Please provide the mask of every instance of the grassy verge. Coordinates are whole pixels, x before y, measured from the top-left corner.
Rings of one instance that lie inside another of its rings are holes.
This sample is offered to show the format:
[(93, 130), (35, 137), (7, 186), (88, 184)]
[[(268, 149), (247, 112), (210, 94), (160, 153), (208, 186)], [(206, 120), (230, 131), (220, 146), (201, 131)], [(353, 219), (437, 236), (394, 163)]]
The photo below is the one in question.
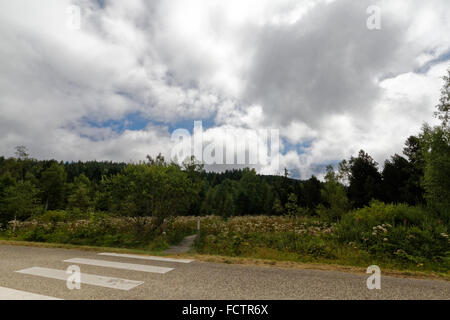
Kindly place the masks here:
[(17, 240), (11, 240), (5, 239), (0, 237), (0, 245), (28, 246), (32, 247), (47, 248), (75, 249), (85, 251), (101, 251), (105, 252), (126, 253), (142, 254), (151, 255), (165, 256), (164, 251), (160, 250), (151, 250), (131, 248), (120, 248), (97, 246), (80, 245), (68, 244), (55, 243), (41, 242), (36, 242)]
[(383, 274), (387, 275), (407, 277), (439, 279), (450, 281), (450, 273), (447, 271), (435, 265), (428, 265), (426, 269), (409, 264), (409, 265), (402, 264), (388, 259), (375, 259), (363, 251), (352, 256), (341, 256), (337, 259), (315, 258), (282, 252), (277, 252), (276, 250), (264, 248), (259, 250), (257, 249), (248, 254), (237, 256), (231, 256), (215, 254), (196, 254), (199, 259), (206, 261), (233, 264), (248, 264), (266, 266), (272, 266), (294, 268), (343, 271), (348, 272), (365, 273), (368, 266), (373, 265), (378, 265), (381, 269)]
[[(50, 248), (75, 249), (84, 251), (124, 253), (184, 258), (191, 258), (198, 261), (216, 263), (221, 263), (233, 265), (286, 268), (289, 269), (300, 269), (349, 272), (350, 273), (365, 274), (366, 268), (359, 266), (321, 262), (308, 262), (281, 260), (268, 259), (252, 257), (234, 257), (217, 255), (199, 254), (194, 251), (184, 254), (165, 254), (162, 250), (150, 251), (142, 249), (105, 247), (97, 246), (84, 246), (67, 244), (50, 243), (8, 240), (0, 238), (0, 245), (31, 246), (29, 247)], [(391, 268), (382, 268), (382, 275), (406, 278), (429, 279), (450, 281), (450, 274), (441, 272), (410, 270)]]

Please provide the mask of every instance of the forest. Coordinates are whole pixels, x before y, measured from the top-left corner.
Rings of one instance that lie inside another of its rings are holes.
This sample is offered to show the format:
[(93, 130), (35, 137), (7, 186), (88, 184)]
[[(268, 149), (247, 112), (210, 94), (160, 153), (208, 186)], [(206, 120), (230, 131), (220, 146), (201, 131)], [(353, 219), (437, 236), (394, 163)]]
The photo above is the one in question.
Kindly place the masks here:
[[(433, 213), (448, 221), (450, 208), (449, 161), (448, 132), (442, 127), (431, 128), (425, 125), (422, 133), (407, 139), (402, 155), (396, 154), (385, 161), (382, 171), (369, 154), (361, 150), (357, 156), (341, 162), (337, 169), (329, 165), (323, 182), (312, 176), (307, 180), (291, 179), (286, 168), (284, 176), (269, 176), (259, 175), (252, 169), (231, 170), (221, 173), (207, 172), (192, 157), (181, 166), (168, 162), (161, 156), (134, 164), (92, 161), (86, 162), (59, 162), (55, 160), (39, 161), (29, 157), (24, 146), (17, 147), (15, 159), (0, 157), (0, 222), (4, 226), (13, 219), (24, 220), (41, 215), (48, 211), (66, 211), (73, 218), (86, 218), (92, 212), (104, 212), (116, 216), (152, 216), (160, 218), (183, 215), (215, 215), (226, 217), (248, 215), (316, 215), (337, 221), (349, 210), (367, 206), (373, 200), (396, 204), (402, 203), (414, 206), (428, 206)], [(436, 147), (430, 151), (429, 145)]]

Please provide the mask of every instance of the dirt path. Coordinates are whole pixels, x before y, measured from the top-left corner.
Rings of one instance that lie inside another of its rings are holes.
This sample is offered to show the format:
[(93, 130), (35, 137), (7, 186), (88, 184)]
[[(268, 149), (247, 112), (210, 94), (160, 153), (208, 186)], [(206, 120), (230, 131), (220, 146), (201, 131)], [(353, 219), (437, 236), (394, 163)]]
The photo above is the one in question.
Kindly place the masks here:
[(165, 253), (171, 253), (173, 254), (184, 253), (188, 252), (191, 248), (195, 240), (196, 236), (197, 235), (192, 235), (184, 238), (179, 244), (175, 246), (171, 246), (170, 248), (165, 251)]

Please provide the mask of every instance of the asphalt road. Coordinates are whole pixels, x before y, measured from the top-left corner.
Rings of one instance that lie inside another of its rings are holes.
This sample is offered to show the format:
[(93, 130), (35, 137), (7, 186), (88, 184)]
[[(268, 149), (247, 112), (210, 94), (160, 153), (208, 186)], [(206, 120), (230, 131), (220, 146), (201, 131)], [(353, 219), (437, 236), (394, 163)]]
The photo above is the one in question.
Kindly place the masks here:
[[(450, 299), (450, 282), (439, 280), (428, 280), (410, 279), (381, 276), (381, 290), (367, 290), (366, 281), (369, 275), (332, 271), (310, 270), (222, 264), (196, 261), (189, 262), (145, 260), (130, 257), (101, 255), (97, 252), (63, 249), (29, 247), (0, 245), (0, 299), (7, 297), (16, 299), (35, 297), (26, 294), (31, 293), (43, 298), (47, 296), (62, 299), (233, 299), (405, 299)], [(64, 274), (67, 268), (73, 264), (80, 268), (82, 280), (96, 284), (81, 283), (81, 289), (68, 289)], [(43, 277), (34, 273), (48, 273), (50, 277)], [(103, 286), (122, 286), (122, 290)], [(109, 279), (119, 278), (127, 280)]]

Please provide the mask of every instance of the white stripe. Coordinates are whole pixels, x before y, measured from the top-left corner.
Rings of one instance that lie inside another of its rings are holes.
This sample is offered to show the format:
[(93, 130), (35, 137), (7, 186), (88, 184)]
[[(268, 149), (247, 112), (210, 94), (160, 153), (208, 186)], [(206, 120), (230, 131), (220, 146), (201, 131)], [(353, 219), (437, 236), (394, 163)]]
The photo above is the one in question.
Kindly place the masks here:
[(113, 268), (129, 270), (146, 272), (161, 273), (167, 273), (175, 268), (170, 268), (154, 266), (126, 263), (115, 262), (102, 260), (87, 259), (81, 258), (74, 258), (72, 259), (64, 260), (64, 262), (75, 263), (97, 266)]
[(36, 294), (24, 291), (17, 290), (3, 287), (0, 287), (0, 300), (62, 300), (57, 298), (43, 295)]
[[(80, 275), (80, 282), (85, 284), (104, 287), (122, 290), (129, 290), (134, 288), (143, 283), (142, 281), (127, 280), (127, 279), (107, 277), (82, 273)], [(66, 281), (71, 274), (67, 274), (65, 270), (50, 269), (48, 268), (34, 267), (32, 268), (17, 271), (15, 272), (26, 274), (61, 280)]]
[(189, 263), (195, 260), (185, 259), (178, 259), (161, 257), (153, 256), (138, 255), (130, 254), (107, 253), (99, 253), (99, 255), (109, 256), (118, 257), (131, 258), (147, 260), (161, 261), (168, 262)]

